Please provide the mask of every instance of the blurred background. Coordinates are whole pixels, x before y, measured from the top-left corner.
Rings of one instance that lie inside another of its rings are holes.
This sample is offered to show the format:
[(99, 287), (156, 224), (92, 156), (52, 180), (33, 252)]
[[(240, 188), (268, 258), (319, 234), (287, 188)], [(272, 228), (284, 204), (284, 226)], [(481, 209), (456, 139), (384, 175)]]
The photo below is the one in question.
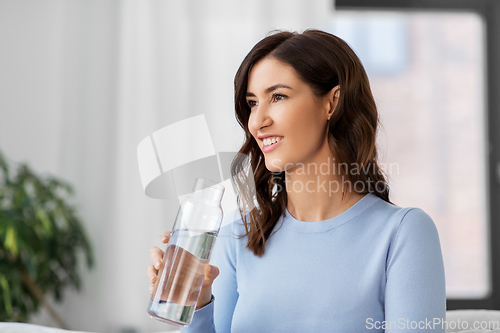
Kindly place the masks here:
[[(136, 154), (137, 144), (149, 134), (172, 123), (200, 114), (205, 114), (216, 151), (238, 151), (243, 137), (233, 113), (233, 78), (237, 68), (251, 47), (273, 29), (301, 30), (319, 28), (338, 35), (354, 48), (367, 70), (382, 122), (379, 137), (380, 161), (389, 178), (393, 201), (396, 205), (421, 207), (432, 217), (440, 233), (446, 271), (448, 308), (500, 308), (499, 285), (499, 245), (491, 241), (500, 236), (498, 224), (500, 198), (498, 188), (499, 101), (494, 92), (500, 76), (498, 72), (500, 6), (493, 1), (479, 1), (303, 0), (240, 1), (134, 0), (0, 0), (0, 149), (12, 163), (26, 162), (40, 174), (60, 177), (73, 185), (76, 195), (71, 199), (81, 217), (95, 254), (95, 267), (89, 271), (82, 263), (82, 291), (66, 290), (62, 304), (49, 300), (71, 329), (98, 332), (154, 332), (175, 329), (147, 317), (149, 248), (160, 244), (160, 233), (171, 229), (178, 202), (151, 199), (145, 196), (140, 180)], [(57, 326), (45, 309), (30, 319), (35, 324)]]

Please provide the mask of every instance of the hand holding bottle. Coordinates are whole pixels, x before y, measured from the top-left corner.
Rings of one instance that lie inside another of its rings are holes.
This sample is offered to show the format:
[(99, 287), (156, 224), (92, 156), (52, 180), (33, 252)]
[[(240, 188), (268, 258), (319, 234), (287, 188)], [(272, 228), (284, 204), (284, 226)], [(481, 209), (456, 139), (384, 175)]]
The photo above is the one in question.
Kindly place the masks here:
[[(219, 274), (219, 269), (215, 266), (208, 264), (194, 263), (200, 260), (188, 252), (179, 247), (171, 246), (167, 248), (167, 255), (159, 248), (155, 246), (150, 249), (150, 255), (153, 265), (148, 266), (147, 271), (147, 276), (151, 283), (149, 290), (151, 295), (156, 291), (157, 281), (159, 274), (164, 268), (165, 259), (171, 258), (174, 256), (180, 259), (175, 262), (176, 268), (180, 273), (180, 279), (203, 279), (200, 295), (196, 304), (196, 310), (206, 305), (211, 301), (212, 289), (211, 287), (214, 280)], [(172, 291), (168, 296), (170, 298), (164, 301), (175, 302), (177, 298), (182, 297), (179, 293), (182, 292), (181, 285), (183, 281), (178, 280), (178, 285), (172, 285), (168, 288)], [(172, 232), (166, 232), (162, 234), (162, 243), (168, 243)], [(194, 291), (193, 296), (198, 294)]]
[(168, 243), (165, 252), (154, 246), (149, 253), (154, 265), (148, 267), (148, 276), (154, 284), (150, 289), (151, 297), (147, 312), (153, 318), (168, 323), (181, 326), (189, 325), (193, 317), (195, 310), (207, 305), (212, 299), (211, 286), (213, 281), (218, 274), (218, 268), (209, 265), (211, 255), (223, 218), (221, 202), (224, 191), (224, 186), (207, 179), (197, 178), (192, 192), (182, 200), (171, 233), (164, 233), (162, 239), (163, 243)]

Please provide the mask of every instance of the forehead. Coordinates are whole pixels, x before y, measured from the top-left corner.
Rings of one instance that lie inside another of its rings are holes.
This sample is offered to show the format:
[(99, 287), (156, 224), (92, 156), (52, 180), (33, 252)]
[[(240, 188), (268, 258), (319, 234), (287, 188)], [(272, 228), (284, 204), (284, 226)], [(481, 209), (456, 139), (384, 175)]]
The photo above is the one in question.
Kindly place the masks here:
[(290, 86), (296, 86), (304, 84), (299, 78), (293, 68), (289, 65), (272, 58), (266, 57), (257, 62), (252, 68), (249, 73), (247, 91), (250, 92), (257, 93), (277, 84), (284, 84)]

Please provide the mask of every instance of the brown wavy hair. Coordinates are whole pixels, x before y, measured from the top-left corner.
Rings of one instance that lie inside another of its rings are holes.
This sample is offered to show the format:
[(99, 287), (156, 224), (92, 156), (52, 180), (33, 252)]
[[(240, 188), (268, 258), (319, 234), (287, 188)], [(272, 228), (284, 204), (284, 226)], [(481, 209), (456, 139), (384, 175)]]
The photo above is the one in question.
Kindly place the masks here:
[[(286, 213), (287, 197), (284, 172), (278, 173), (271, 172), (266, 168), (263, 153), (248, 128), (250, 109), (246, 100), (247, 87), (249, 72), (255, 64), (265, 57), (270, 57), (293, 67), (300, 79), (309, 85), (316, 96), (324, 96), (336, 86), (340, 86), (340, 96), (335, 110), (329, 121), (329, 144), (344, 180), (354, 184), (363, 185), (362, 190), (352, 189), (359, 193), (373, 193), (389, 203), (389, 188), (385, 177), (377, 162), (376, 135), (379, 120), (376, 105), (370, 87), (367, 75), (358, 57), (345, 41), (331, 34), (318, 30), (307, 30), (302, 33), (281, 31), (275, 32), (258, 42), (247, 55), (236, 73), (234, 82), (235, 92), (234, 100), (236, 117), (238, 122), (245, 132), (245, 141), (232, 163), (231, 171), (234, 183), (238, 191), (239, 207), (248, 207), (249, 213), (242, 208), (240, 212), (246, 230), (247, 246), (255, 255), (260, 256), (264, 254), (266, 240), (270, 237), (278, 221)], [(253, 177), (255, 188), (249, 189), (247, 177)], [(250, 165), (253, 174), (244, 174)]]

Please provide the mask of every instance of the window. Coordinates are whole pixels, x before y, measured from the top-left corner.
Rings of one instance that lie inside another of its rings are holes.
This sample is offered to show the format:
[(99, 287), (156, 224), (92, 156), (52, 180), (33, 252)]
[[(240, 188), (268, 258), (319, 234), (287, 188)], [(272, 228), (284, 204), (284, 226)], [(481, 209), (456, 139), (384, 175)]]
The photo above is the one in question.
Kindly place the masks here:
[[(414, 5), (401, 1), (384, 0), (358, 1), (336, 0), (337, 9), (331, 22), (330, 31), (348, 42), (355, 50), (366, 68), (382, 122), (378, 143), (381, 161), (388, 174), (393, 202), (401, 206), (416, 206), (425, 210), (433, 219), (439, 231), (446, 271), (448, 308), (497, 308), (500, 302), (496, 293), (498, 289), (498, 245), (490, 240), (500, 233), (493, 222), (498, 213), (489, 203), (498, 200), (494, 172), (498, 157), (492, 155), (492, 144), (498, 143), (497, 134), (491, 132), (492, 106), (499, 104), (486, 92), (496, 77), (491, 74), (491, 54), (487, 55), (486, 40), (490, 16), (481, 14), (484, 8), (458, 8), (464, 11), (429, 10), (446, 1), (434, 1), (426, 8), (427, 1), (421, 1), (421, 7), (408, 11)], [(485, 1), (456, 1), (457, 6), (483, 6)]]

